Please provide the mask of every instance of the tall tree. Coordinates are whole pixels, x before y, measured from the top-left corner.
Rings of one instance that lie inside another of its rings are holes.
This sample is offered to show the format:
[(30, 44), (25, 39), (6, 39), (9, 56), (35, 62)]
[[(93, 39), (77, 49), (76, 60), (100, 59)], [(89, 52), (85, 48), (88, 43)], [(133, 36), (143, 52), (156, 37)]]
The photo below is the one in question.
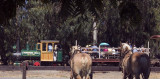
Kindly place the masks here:
[(1, 47), (0, 48), (0, 53), (1, 59), (3, 63), (3, 64), (7, 64), (6, 51), (5, 47), (6, 39), (5, 41), (6, 37), (6, 36), (4, 32), (5, 32), (5, 29), (4, 29), (6, 25), (8, 22), (8, 20), (16, 15), (16, 10), (17, 6), (22, 6), (22, 4), (26, 1), (24, 0), (1, 0), (0, 3), (0, 16), (1, 14), (0, 19), (0, 38), (1, 36), (0, 43)]

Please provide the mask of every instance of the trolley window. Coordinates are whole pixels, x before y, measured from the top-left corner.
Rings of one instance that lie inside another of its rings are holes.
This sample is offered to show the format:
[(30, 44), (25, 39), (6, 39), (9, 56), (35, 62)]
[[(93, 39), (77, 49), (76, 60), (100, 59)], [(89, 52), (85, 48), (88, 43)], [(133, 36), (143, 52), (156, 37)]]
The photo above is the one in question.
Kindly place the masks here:
[(37, 50), (40, 50), (40, 44), (37, 44), (36, 46)]
[(46, 51), (46, 43), (42, 43), (42, 51)]

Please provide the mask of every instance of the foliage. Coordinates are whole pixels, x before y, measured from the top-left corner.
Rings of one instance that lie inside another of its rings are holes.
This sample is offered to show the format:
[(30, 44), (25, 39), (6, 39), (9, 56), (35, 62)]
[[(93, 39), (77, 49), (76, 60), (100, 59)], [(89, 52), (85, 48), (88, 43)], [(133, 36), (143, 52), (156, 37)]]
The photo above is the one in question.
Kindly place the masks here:
[(4, 64), (8, 64), (7, 63), (6, 59), (7, 61), (6, 55), (8, 44), (9, 44), (7, 39), (9, 38), (6, 36), (10, 36), (8, 35), (6, 35), (5, 30), (6, 32), (5, 27), (8, 22), (8, 20), (16, 15), (16, 10), (17, 6), (23, 6), (21, 4), (25, 3), (24, 2), (24, 0), (1, 0), (0, 3), (0, 16), (1, 14), (0, 19), (0, 36), (1, 40), (0, 38), (0, 43), (1, 47), (0, 45), (0, 52), (1, 60)]
[[(24, 49), (27, 41), (29, 43), (31, 48), (33, 49), (36, 43), (40, 40), (60, 40), (61, 43), (66, 54), (69, 52), (69, 47), (75, 44), (75, 40), (78, 40), (78, 45), (84, 46), (88, 44), (92, 44), (93, 22), (97, 22), (98, 34), (98, 44), (102, 42), (108, 42), (111, 46), (115, 46), (115, 47), (119, 46), (119, 41), (125, 42), (127, 41), (132, 43), (139, 47), (139, 46), (143, 45), (147, 46), (147, 42), (149, 41), (150, 36), (155, 34), (159, 34), (160, 30), (159, 26), (160, 16), (159, 14), (160, 2), (159, 0), (147, 0), (149, 1), (141, 0), (143, 1), (135, 0), (134, 1), (128, 0), (26, 0), (22, 1), (15, 0), (18, 4), (11, 5), (10, 2), (8, 4), (3, 0), (1, 4), (0, 10), (1, 10), (0, 14), (6, 14), (0, 17), (0, 45), (1, 57), (7, 55), (5, 54), (12, 51), (12, 47), (16, 42), (17, 38), (20, 37), (21, 44), (21, 48)], [(151, 46), (155, 46), (154, 41), (151, 41)], [(9, 11), (2, 8), (6, 7)], [(92, 19), (96, 17), (96, 21)], [(4, 6), (5, 3), (8, 6)], [(9, 8), (13, 7), (13, 9)]]

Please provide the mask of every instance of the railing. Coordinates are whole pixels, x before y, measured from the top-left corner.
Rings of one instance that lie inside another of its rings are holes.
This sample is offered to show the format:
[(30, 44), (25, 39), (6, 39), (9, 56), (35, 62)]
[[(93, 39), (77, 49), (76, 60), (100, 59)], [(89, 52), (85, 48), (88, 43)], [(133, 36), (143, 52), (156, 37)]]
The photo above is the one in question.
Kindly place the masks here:
[(106, 48), (102, 47), (104, 48), (98, 48), (86, 47), (81, 47), (81, 51), (83, 52), (92, 53), (99, 53), (99, 49), (100, 49), (100, 51), (104, 50), (105, 49), (109, 49), (109, 53), (110, 51), (110, 49), (113, 50), (118, 50), (118, 48)]
[[(117, 58), (121, 55), (120, 54), (119, 48), (111, 47), (113, 48), (109, 47), (107, 48), (103, 47), (99, 48), (101, 47), (97, 48), (99, 47), (95, 48), (89, 47), (81, 47), (81, 49), (80, 49), (82, 53), (87, 53), (91, 55), (96, 55), (96, 57), (95, 57), (92, 59), (99, 58), (100, 59), (105, 57), (105, 59), (116, 58)], [(146, 53), (148, 56), (150, 54), (150, 50), (149, 52), (150, 48), (134, 48), (139, 52)], [(106, 48), (108, 51), (105, 51)], [(133, 48), (132, 50), (134, 50)], [(98, 58), (97, 56), (98, 55)]]
[[(87, 53), (91, 55), (93, 59), (97, 59), (97, 58), (100, 59), (102, 58), (103, 59), (118, 58), (120, 54), (120, 53), (118, 49), (119, 48), (113, 48), (115, 47), (111, 48), (107, 48), (103, 47), (99, 48), (85, 47), (81, 47), (81, 52), (83, 53)], [(93, 54), (95, 57), (93, 58)]]
[[(150, 48), (135, 48), (138, 52), (146, 53), (148, 56), (150, 53)], [(132, 49), (134, 50), (134, 48)]]

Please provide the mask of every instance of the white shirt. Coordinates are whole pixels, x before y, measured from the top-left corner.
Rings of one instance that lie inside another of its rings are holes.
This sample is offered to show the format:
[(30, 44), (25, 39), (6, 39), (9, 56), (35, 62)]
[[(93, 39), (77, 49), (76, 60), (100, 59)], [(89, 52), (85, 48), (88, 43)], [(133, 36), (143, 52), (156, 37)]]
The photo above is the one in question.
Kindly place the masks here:
[(52, 45), (49, 45), (48, 47), (49, 51), (52, 51)]

